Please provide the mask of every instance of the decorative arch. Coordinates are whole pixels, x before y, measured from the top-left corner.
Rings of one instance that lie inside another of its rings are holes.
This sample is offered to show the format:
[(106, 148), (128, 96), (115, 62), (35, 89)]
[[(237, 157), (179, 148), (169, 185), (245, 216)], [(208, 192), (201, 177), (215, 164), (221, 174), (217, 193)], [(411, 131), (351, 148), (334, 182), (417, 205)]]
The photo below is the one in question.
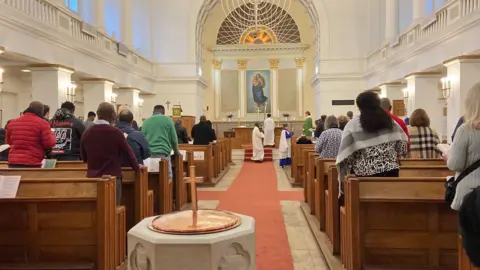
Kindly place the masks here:
[[(320, 32), (322, 36), (329, 37), (328, 15), (324, 1), (326, 0), (298, 0), (306, 9), (313, 24), (315, 36), (316, 36), (315, 40), (316, 62), (320, 57)], [(197, 64), (199, 67), (203, 61), (203, 46), (202, 44), (203, 40), (204, 26), (210, 12), (222, 0), (204, 0), (199, 9), (195, 26), (195, 37), (196, 41), (195, 48), (195, 53)], [(328, 38), (322, 42), (322, 51), (328, 54), (329, 48)]]
[(288, 12), (282, 8), (274, 4), (268, 3), (263, 4), (257, 15), (257, 19), (260, 25), (253, 25), (253, 16), (251, 12), (253, 8), (253, 4), (249, 3), (240, 6), (231, 11), (220, 26), (217, 36), (217, 45), (252, 44), (292, 43), (301, 43), (300, 34), (297, 24)]

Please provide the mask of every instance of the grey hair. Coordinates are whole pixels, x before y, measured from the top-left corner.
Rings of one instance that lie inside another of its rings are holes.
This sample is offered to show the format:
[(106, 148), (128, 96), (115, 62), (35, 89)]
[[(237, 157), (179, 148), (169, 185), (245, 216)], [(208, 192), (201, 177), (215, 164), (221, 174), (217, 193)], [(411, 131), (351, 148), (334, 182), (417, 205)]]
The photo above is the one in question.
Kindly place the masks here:
[(392, 106), (391, 102), (389, 98), (381, 98), (380, 103), (380, 107), (385, 110), (391, 110)]
[(326, 118), (324, 125), (325, 130), (329, 129), (330, 128), (339, 127), (337, 118), (333, 115), (331, 115)]

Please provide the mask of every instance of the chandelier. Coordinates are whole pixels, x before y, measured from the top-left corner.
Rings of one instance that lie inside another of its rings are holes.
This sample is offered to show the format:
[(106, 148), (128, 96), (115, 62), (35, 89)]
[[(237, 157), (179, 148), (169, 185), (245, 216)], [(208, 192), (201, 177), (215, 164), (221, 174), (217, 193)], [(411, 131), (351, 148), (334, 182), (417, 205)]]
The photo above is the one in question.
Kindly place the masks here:
[[(256, 32), (260, 33), (262, 27), (272, 29), (283, 22), (289, 16), (288, 11), (291, 5), (291, 0), (222, 0), (222, 8), (231, 25), (242, 31), (246, 31), (255, 33)], [(228, 16), (233, 15), (235, 16)]]

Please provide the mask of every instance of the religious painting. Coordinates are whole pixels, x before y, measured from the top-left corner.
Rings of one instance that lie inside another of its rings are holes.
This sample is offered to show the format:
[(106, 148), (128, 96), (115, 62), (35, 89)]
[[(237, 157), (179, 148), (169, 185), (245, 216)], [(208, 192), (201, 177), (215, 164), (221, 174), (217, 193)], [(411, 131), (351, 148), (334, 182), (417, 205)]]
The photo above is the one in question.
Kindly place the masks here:
[(246, 83), (245, 81), (246, 88), (246, 112), (250, 114), (263, 113), (271, 113), (271, 75), (270, 70), (246, 70)]

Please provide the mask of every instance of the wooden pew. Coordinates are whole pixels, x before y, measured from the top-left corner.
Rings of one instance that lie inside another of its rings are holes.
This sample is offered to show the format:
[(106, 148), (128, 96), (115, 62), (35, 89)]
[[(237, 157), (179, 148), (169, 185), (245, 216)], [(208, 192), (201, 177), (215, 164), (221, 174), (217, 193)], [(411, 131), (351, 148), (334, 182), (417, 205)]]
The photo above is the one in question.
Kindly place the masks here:
[(115, 178), (106, 176), (102, 178), (22, 178), (15, 199), (0, 199), (0, 251), (0, 269), (93, 269), (104, 270), (117, 269), (125, 265), (125, 241), (126, 237), (125, 222), (125, 207), (115, 205)]
[[(123, 168), (122, 171), (123, 176), (122, 195), (122, 205), (125, 205), (126, 209), (127, 230), (128, 230), (146, 217), (154, 215), (151, 211), (152, 207), (147, 205), (148, 201), (152, 202), (153, 198), (148, 198), (148, 185), (147, 181), (148, 177), (146, 167), (142, 167), (140, 174), (136, 174), (131, 168)], [(33, 178), (37, 177), (44, 178), (56, 178), (60, 179), (65, 178), (83, 178), (86, 174), (86, 168), (70, 168), (38, 169), (34, 168), (18, 169), (4, 169), (0, 169), (0, 175), (19, 175), (23, 178)], [(151, 192), (150, 195), (154, 195)]]
[(198, 177), (203, 177), (203, 183), (200, 185), (209, 186), (213, 186), (217, 183), (219, 179), (214, 177), (214, 167), (213, 150), (213, 145), (196, 145), (180, 144), (178, 149), (183, 150), (190, 151), (194, 152), (194, 165), (196, 169), (196, 173)]
[(328, 168), (335, 165), (335, 159), (317, 159), (315, 166), (316, 173), (316, 177), (313, 184), (314, 194), (313, 199), (314, 197), (314, 212), (315, 216), (319, 222), (319, 227), (321, 231), (325, 231), (325, 203), (324, 192), (328, 187)]
[(443, 199), (445, 178), (441, 177), (401, 178), (350, 178), (345, 181), (345, 205), (341, 213), (342, 230), (341, 235), (343, 247), (341, 256), (346, 270), (376, 269), (457, 269), (458, 262), (457, 253), (457, 214)]
[(306, 203), (310, 206), (311, 214), (315, 214), (314, 189), (314, 182), (316, 178), (316, 172), (315, 165), (317, 159), (319, 155), (313, 150), (307, 150), (303, 151), (304, 155), (305, 155), (304, 160), (306, 160), (306, 164), (304, 167), (304, 173), (303, 173), (306, 177), (306, 182), (304, 186), (304, 198)]
[(292, 152), (291, 150), (292, 155), (291, 176), (293, 178), (291, 184), (294, 186), (304, 186), (305, 182), (304, 167), (307, 162), (303, 153), (303, 151), (308, 150), (314, 150), (314, 144), (296, 144), (294, 141), (292, 144)]
[[(339, 230), (340, 226), (339, 207), (338, 196), (339, 196), (338, 173), (336, 166), (331, 165), (328, 169), (327, 187), (324, 193), (325, 206), (320, 208), (320, 220), (325, 220), (325, 231), (330, 242), (330, 246), (332, 254), (338, 254), (340, 251), (340, 239)], [(428, 166), (402, 166), (400, 170), (400, 177), (445, 177), (454, 173), (445, 166), (434, 166), (433, 168)]]
[(406, 159), (401, 159), (400, 161), (400, 165), (403, 166), (446, 166), (446, 162), (442, 159), (412, 159), (408, 158)]
[(473, 266), (466, 252), (463, 247), (462, 243), (462, 239), (461, 235), (458, 235), (458, 251), (459, 259), (458, 257), (459, 264), (459, 266), (458, 270), (479, 270), (480, 268)]

